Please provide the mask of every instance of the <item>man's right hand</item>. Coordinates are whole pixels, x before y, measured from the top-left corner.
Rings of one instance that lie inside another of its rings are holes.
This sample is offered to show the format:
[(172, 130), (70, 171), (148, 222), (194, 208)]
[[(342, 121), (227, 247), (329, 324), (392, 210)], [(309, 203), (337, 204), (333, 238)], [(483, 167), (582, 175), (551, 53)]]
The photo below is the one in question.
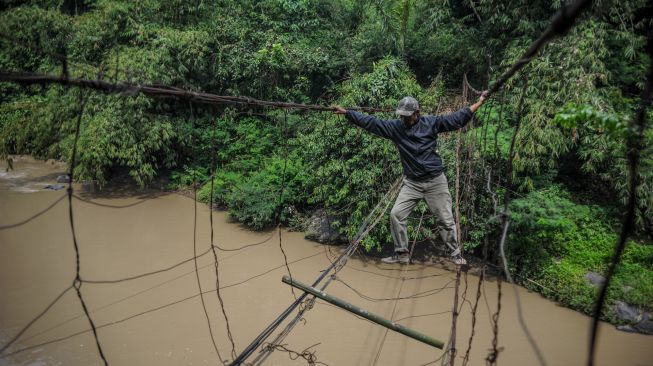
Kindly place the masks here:
[(345, 114), (347, 112), (346, 109), (342, 108), (341, 106), (335, 105), (336, 106), (332, 106), (334, 114)]

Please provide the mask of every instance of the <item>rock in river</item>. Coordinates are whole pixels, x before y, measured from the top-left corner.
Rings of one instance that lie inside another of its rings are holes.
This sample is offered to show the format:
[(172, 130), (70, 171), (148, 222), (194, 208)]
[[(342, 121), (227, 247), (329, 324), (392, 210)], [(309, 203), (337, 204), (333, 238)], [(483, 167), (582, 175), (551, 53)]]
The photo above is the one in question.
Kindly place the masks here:
[(307, 227), (305, 237), (310, 240), (314, 240), (319, 242), (332, 244), (341, 241), (339, 233), (334, 229), (332, 227), (333, 218), (328, 215), (325, 211), (320, 209), (316, 211), (312, 214)]

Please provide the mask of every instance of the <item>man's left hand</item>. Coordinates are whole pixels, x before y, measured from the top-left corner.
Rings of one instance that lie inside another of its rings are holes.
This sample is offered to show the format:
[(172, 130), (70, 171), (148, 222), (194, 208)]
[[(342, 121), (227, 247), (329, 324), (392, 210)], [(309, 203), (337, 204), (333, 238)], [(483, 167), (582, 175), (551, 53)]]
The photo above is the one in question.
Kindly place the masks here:
[(487, 99), (489, 92), (488, 90), (483, 90), (485, 91), (482, 91), (479, 98), (479, 102), (484, 103), (485, 100)]
[(471, 109), (472, 113), (476, 112), (477, 109), (484, 103), (487, 98), (488, 94), (488, 90), (483, 90), (485, 91), (481, 92), (480, 96), (477, 102), (474, 104), (470, 106), (470, 111)]

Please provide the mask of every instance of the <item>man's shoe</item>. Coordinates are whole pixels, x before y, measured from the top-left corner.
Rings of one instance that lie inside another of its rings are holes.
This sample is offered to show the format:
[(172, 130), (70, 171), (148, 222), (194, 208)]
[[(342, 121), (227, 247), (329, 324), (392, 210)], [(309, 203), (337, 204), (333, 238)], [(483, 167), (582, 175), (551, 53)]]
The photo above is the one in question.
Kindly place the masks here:
[(389, 257), (383, 258), (380, 260), (384, 263), (392, 264), (397, 263), (404, 264), (408, 264), (410, 260), (409, 253), (395, 253), (395, 254)]
[(457, 255), (451, 257), (452, 262), (457, 265), (466, 265), (467, 263), (467, 262), (461, 255)]

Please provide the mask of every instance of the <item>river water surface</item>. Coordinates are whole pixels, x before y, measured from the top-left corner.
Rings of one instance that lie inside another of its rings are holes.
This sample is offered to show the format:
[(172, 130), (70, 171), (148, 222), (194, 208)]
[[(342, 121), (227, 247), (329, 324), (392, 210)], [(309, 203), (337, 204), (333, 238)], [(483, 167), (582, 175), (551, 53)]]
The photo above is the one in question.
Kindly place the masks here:
[[(216, 280), (210, 244), (209, 207), (197, 203), (197, 232), (194, 249), (194, 201), (174, 193), (107, 190), (95, 195), (77, 186), (76, 190), (83, 199), (115, 207), (100, 206), (73, 198), (76, 237), (79, 246), (81, 278), (86, 281), (80, 289), (98, 331), (98, 337), (110, 365), (187, 365), (220, 364), (211, 340), (198, 286), (199, 277), (210, 322), (222, 359), (231, 359), (232, 348), (226, 332), (226, 324), (215, 292)], [(73, 283), (76, 272), (76, 259), (68, 212), (68, 202), (66, 197), (47, 212), (25, 224), (0, 231), (0, 346), (5, 344)], [(225, 250), (218, 250), (220, 287), (236, 350), (240, 351), (294, 300), (292, 291), (279, 280), (287, 273), (277, 231), (254, 233), (228, 221), (224, 213), (214, 212), (215, 243)], [(438, 266), (418, 264), (402, 267), (381, 264), (375, 261), (352, 258), (325, 292), (446, 342), (449, 337), (455, 273)], [(310, 346), (318, 361), (331, 365), (423, 365), (440, 358), (442, 351), (390, 331), (319, 300), (284, 341), (285, 348), (299, 352)], [(0, 365), (101, 365), (94, 339), (75, 291), (69, 290), (0, 356)], [(518, 287), (528, 325), (549, 365), (585, 365), (590, 318)], [(52, 191), (42, 189), (65, 170), (65, 166), (16, 157), (13, 171), (0, 172), (0, 226), (17, 223), (47, 207), (65, 194), (65, 190)], [(598, 348), (598, 365), (653, 365), (653, 337), (621, 332), (608, 324), (601, 324)], [(536, 365), (536, 359), (518, 323), (514, 291), (504, 283), (498, 329), (499, 365)], [(293, 277), (310, 284), (340, 251), (304, 239), (302, 233), (281, 231), (282, 243)], [(490, 315), (497, 310), (497, 281), (489, 280), (482, 287), (469, 365), (484, 365), (493, 337)], [(472, 328), (471, 305), (475, 302), (478, 277), (467, 275), (467, 293), (457, 325), (457, 365), (462, 364)], [(292, 361), (289, 352), (276, 351), (264, 362), (268, 365), (307, 365), (303, 357)], [(116, 283), (91, 283), (122, 279), (169, 268), (158, 273)], [(197, 260), (198, 276), (193, 259), (194, 253), (202, 254)], [(257, 242), (243, 250), (227, 251)]]

